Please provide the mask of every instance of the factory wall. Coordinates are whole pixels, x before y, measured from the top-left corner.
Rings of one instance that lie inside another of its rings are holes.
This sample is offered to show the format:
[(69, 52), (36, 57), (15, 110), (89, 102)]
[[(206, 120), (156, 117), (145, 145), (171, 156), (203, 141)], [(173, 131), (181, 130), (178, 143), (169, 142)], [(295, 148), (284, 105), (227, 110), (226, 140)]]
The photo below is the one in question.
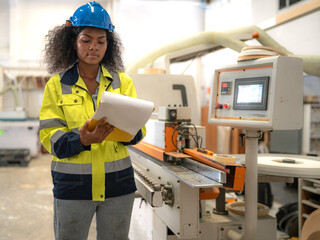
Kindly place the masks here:
[[(263, 29), (276, 41), (289, 51), (295, 54), (308, 55), (320, 55), (320, 46), (319, 42), (320, 34), (320, 9), (318, 7), (311, 11), (282, 23), (277, 23), (277, 18), (282, 14), (295, 8), (299, 8), (304, 4), (311, 4), (318, 1), (308, 0), (302, 1), (285, 9), (278, 10), (278, 0), (262, 1), (264, 0), (245, 0), (239, 1), (235, 0), (225, 1), (215, 1), (207, 7), (205, 19), (205, 31), (217, 31), (252, 25), (256, 25)], [(213, 70), (222, 66), (236, 61), (238, 53), (229, 49), (225, 49), (209, 55), (204, 58), (203, 63), (204, 88), (209, 88), (213, 75)], [(305, 76), (305, 95), (310, 94), (320, 95), (320, 78), (312, 76)], [(208, 105), (208, 90), (202, 99), (202, 105)], [(248, 41), (247, 44), (252, 45), (260, 45), (257, 41)]]
[[(214, 1), (208, 5), (204, 5), (199, 1), (157, 1), (117, 0), (112, 5), (112, 13), (117, 32), (121, 35), (125, 48), (125, 62), (129, 63), (157, 47), (169, 42), (203, 31), (219, 31), (254, 24), (268, 29), (267, 32), (277, 41), (289, 50), (298, 54), (319, 54), (320, 50), (318, 40), (320, 36), (319, 27), (320, 12), (317, 11), (283, 24), (276, 26), (273, 19), (282, 12), (277, 9), (278, 0), (265, 1), (261, 0), (246, 0)], [(88, 1), (82, 0), (77, 1), (67, 0), (0, 0), (1, 5), (0, 14), (0, 26), (1, 30), (0, 43), (0, 63), (6, 64), (30, 64), (39, 65), (44, 47), (44, 37), (49, 30), (56, 25), (62, 24), (69, 18), (76, 8)], [(111, 5), (106, 3), (111, 1), (100, 1), (104, 6)]]
[[(191, 35), (202, 30), (202, 15), (201, 3), (190, 1), (183, 3), (183, 11), (181, 11), (181, 1), (151, 1), (123, 0), (121, 1), (97, 1), (107, 8), (112, 7), (111, 13), (113, 22), (125, 45), (125, 62), (127, 63), (131, 61), (160, 45), (183, 37), (187, 35)], [(63, 24), (72, 15), (76, 8), (89, 1), (81, 0), (77, 1), (71, 0), (6, 0), (0, 0), (1, 5), (0, 16), (0, 25), (2, 32), (0, 39), (0, 53), (6, 52), (10, 55), (0, 54), (0, 63), (7, 65), (16, 65), (20, 63), (27, 65), (38, 66), (43, 53), (45, 36), (50, 29), (57, 25)]]
[[(275, 20), (277, 16), (287, 10), (278, 10), (278, 0), (265, 1), (261, 0), (217, 0), (205, 5), (202, 1), (164, 1), (115, 0), (111, 1), (98, 1), (111, 12), (114, 24), (124, 44), (124, 56), (125, 64), (132, 62), (152, 50), (162, 45), (194, 34), (203, 31), (220, 31), (250, 25), (257, 25), (266, 30), (269, 35), (290, 51), (297, 54), (320, 54), (320, 47), (318, 43), (320, 22), (320, 10), (314, 11), (296, 19), (277, 25)], [(0, 14), (0, 28), (2, 32), (0, 39), (0, 65), (28, 68), (30, 67), (43, 68), (42, 59), (46, 33), (53, 27), (64, 23), (72, 14), (76, 8), (88, 1), (84, 0), (76, 1), (72, 0), (0, 0), (1, 5)], [(208, 105), (208, 93), (207, 89), (211, 80), (215, 68), (234, 62), (239, 54), (231, 50), (225, 49), (206, 56), (199, 60), (174, 65), (172, 72), (176, 74), (191, 74), (195, 76), (201, 99), (201, 105)], [(318, 78), (312, 78), (311, 83), (318, 82)], [(312, 0), (306, 0), (301, 3), (312, 2)], [(247, 44), (257, 44), (253, 41)], [(311, 87), (306, 89), (315, 90)], [(7, 106), (12, 107), (12, 103)]]
[[(8, 70), (9, 78), (5, 75), (1, 76), (5, 80), (0, 83), (0, 90), (4, 86), (8, 86), (11, 82), (10, 77), (16, 78), (17, 84), (22, 91), (18, 91), (18, 105), (24, 107), (27, 113), (28, 118), (38, 118), (43, 92), (43, 81), (48, 75), (45, 70), (42, 59), (45, 41), (45, 36), (50, 29), (57, 25), (63, 24), (66, 20), (80, 4), (87, 2), (83, 0), (79, 1), (61, 0), (54, 1), (44, 0), (33, 0), (29, 1), (25, 0), (0, 0), (1, 7), (0, 14), (0, 29), (3, 31), (0, 37), (0, 65), (2, 65)], [(12, 91), (7, 91), (0, 99), (0, 110), (9, 111), (13, 111), (15, 106), (14, 99), (14, 95)]]
[[(121, 1), (98, 1), (108, 10), (112, 17), (113, 23), (116, 27), (116, 32), (119, 33), (124, 45), (124, 60), (126, 64), (135, 60), (148, 52), (161, 45), (196, 33), (202, 31), (204, 11), (200, 2), (194, 1), (188, 1), (183, 4), (183, 11), (181, 11), (181, 1), (149, 1), (123, 0)], [(1, 5), (3, 10), (0, 13), (0, 27), (9, 33), (0, 36), (0, 46), (6, 54), (0, 54), (0, 63), (8, 68), (17, 67), (22, 68), (26, 75), (37, 69), (44, 69), (43, 61), (43, 53), (45, 42), (45, 36), (50, 29), (57, 25), (64, 24), (77, 8), (89, 1), (59, 0), (15, 0), (11, 1), (5, 0), (0, 0)], [(41, 97), (40, 91), (36, 90), (39, 94), (28, 94), (35, 91), (28, 89), (23, 96), (25, 107), (32, 106), (38, 106), (30, 112), (28, 109), (30, 117), (35, 118), (39, 109)], [(8, 93), (4, 96), (6, 100), (2, 109), (6, 110), (14, 108), (12, 93)], [(32, 95), (32, 98), (25, 95)]]
[[(268, 2), (259, 0), (254, 0), (252, 3), (253, 23), (259, 26), (264, 29), (268, 29), (265, 31), (271, 36), (278, 42), (290, 51), (296, 54), (307, 55), (320, 55), (320, 46), (319, 42), (320, 34), (320, 11), (319, 7), (314, 9), (313, 11), (308, 12), (304, 15), (302, 15), (277, 25), (277, 18), (278, 16), (291, 10), (295, 7), (298, 9), (302, 7), (304, 3), (305, 4), (319, 1), (302, 1), (298, 4), (281, 10), (270, 10), (270, 15), (265, 14), (266, 16), (265, 18), (257, 17), (260, 15), (257, 13), (265, 13), (268, 8)], [(258, 2), (259, 4), (255, 3)]]
[(203, 18), (205, 9), (201, 8), (201, 3), (190, 1), (186, 1), (182, 3), (178, 1), (145, 1), (123, 0), (118, 5), (117, 24), (117, 28), (121, 35), (125, 48), (125, 58), (126, 64), (136, 60), (140, 57), (160, 46), (199, 32), (203, 31)]
[[(14, 66), (18, 65), (22, 67), (25, 66), (39, 66), (42, 52), (44, 48), (44, 44), (45, 36), (49, 29), (53, 28), (54, 26), (63, 24), (71, 15), (76, 8), (87, 1), (82, 0), (78, 1), (62, 0), (53, 1), (45, 0), (11, 0), (3, 9), (9, 16), (9, 21), (3, 22), (1, 23), (1, 27), (6, 26), (9, 28), (9, 48), (8, 50), (10, 58), (3, 63), (6, 65)], [(1, 4), (7, 1), (1, 0)]]
[[(222, 31), (228, 29), (234, 29), (240, 27), (252, 25), (257, 25), (262, 29), (281, 45), (294, 54), (309, 55), (320, 55), (320, 46), (318, 40), (320, 36), (320, 18), (319, 1), (308, 0), (302, 1), (285, 9), (278, 10), (278, 0), (266, 1), (261, 0), (241, 1), (234, 0), (222, 1), (215, 1), (207, 7), (205, 19), (205, 31)], [(204, 110), (209, 105), (210, 93), (210, 83), (213, 79), (214, 69), (236, 62), (239, 53), (228, 49), (224, 49), (208, 55), (204, 57), (202, 61), (203, 91), (201, 102)], [(304, 95), (320, 95), (320, 77), (304, 75)], [(231, 133), (227, 128), (222, 127), (218, 127), (217, 130), (213, 129), (211, 133), (206, 133), (209, 135), (215, 132), (219, 140), (213, 149), (217, 151), (226, 153), (233, 150), (220, 143)], [(282, 22), (278, 22), (284, 14), (292, 13), (292, 11), (301, 12), (301, 6), (305, 6), (305, 3), (316, 7), (310, 11)], [(247, 41), (247, 45), (261, 45), (256, 40)], [(288, 139), (294, 145), (302, 139)], [(299, 11), (294, 10), (299, 8)]]
[(1, 31), (0, 44), (0, 60), (8, 58), (9, 40), (9, 10), (8, 12), (9, 6), (9, 0), (1, 0), (0, 17), (0, 27)]

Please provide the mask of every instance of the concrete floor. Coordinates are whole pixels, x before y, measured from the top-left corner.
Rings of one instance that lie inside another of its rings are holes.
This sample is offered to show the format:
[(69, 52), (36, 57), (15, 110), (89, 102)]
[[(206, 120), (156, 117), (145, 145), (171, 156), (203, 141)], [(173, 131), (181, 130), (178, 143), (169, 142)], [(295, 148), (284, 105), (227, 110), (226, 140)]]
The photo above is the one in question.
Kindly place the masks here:
[[(37, 158), (33, 158), (28, 167), (12, 166), (0, 167), (0, 240), (35, 240), (54, 239), (53, 228), (53, 207), (52, 184), (50, 169), (51, 157), (49, 154), (40, 154)], [(148, 240), (152, 239), (151, 227), (149, 222), (141, 221), (144, 219), (153, 219), (150, 215), (150, 211), (143, 211), (148, 205), (143, 201), (141, 209), (141, 198), (135, 200), (132, 216), (130, 234), (129, 233), (130, 240)], [(94, 240), (96, 235), (95, 230), (95, 220), (93, 220), (90, 230), (88, 240)], [(279, 194), (284, 195), (282, 185), (277, 189), (274, 185), (272, 191), (275, 196), (275, 200), (281, 200), (276, 197)], [(285, 203), (281, 203), (275, 201), (276, 208), (272, 208), (270, 213), (276, 213), (278, 207)]]
[(33, 240), (54, 239), (52, 218), (53, 211), (52, 207), (53, 203), (51, 178), (50, 171), (50, 155), (45, 154), (31, 160), (28, 167), (12, 166), (0, 167), (0, 240)]
[[(52, 182), (50, 169), (51, 157), (49, 154), (41, 154), (37, 157), (32, 159), (28, 166), (29, 167), (11, 166), (0, 167), (0, 240), (47, 240), (54, 239), (53, 226), (53, 205)], [(130, 233), (130, 240), (144, 240), (151, 239), (150, 232), (140, 223), (139, 219), (143, 213), (139, 210), (141, 199), (139, 198), (135, 200)], [(92, 240), (96, 239), (95, 224), (94, 218), (90, 230), (88, 240)]]

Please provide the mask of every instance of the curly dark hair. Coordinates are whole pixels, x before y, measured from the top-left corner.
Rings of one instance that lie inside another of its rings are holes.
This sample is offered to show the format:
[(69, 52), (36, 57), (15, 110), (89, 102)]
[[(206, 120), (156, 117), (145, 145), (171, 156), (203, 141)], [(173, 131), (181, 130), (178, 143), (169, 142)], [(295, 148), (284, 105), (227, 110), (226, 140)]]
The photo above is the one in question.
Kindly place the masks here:
[[(77, 53), (75, 48), (74, 50), (74, 44), (79, 33), (87, 27), (78, 27), (68, 26), (64, 24), (60, 26), (57, 26), (48, 32), (46, 36), (47, 42), (45, 46), (45, 57), (44, 61), (47, 65), (47, 69), (49, 73), (56, 73), (65, 71), (74, 65), (77, 60)], [(123, 48), (122, 43), (118, 35), (114, 32), (110, 32), (106, 30), (107, 36), (107, 40), (108, 44), (106, 53), (100, 63), (105, 66), (108, 70), (119, 71), (123, 71), (124, 67), (122, 57), (122, 52)]]

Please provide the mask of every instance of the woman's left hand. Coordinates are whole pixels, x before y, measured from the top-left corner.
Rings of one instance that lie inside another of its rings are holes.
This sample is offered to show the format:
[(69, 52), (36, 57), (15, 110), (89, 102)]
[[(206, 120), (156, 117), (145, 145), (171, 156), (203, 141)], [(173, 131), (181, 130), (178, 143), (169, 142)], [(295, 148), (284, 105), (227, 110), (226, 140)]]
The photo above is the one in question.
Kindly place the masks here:
[(82, 144), (82, 145), (87, 146), (92, 144), (93, 143), (99, 143), (103, 142), (106, 137), (114, 130), (114, 126), (106, 122), (106, 118), (101, 118), (103, 119), (100, 119), (94, 130), (90, 132), (88, 129), (89, 124), (90, 120), (86, 121), (82, 127), (80, 129), (80, 140)]

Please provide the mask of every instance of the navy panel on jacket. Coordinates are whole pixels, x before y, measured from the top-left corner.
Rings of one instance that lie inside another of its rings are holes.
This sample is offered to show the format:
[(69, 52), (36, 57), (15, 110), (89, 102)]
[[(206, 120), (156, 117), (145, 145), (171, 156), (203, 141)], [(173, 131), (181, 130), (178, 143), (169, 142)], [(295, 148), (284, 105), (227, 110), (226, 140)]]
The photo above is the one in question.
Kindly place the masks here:
[[(92, 200), (92, 174), (86, 175), (68, 174), (52, 171), (52, 175), (53, 179), (54, 187), (53, 189), (54, 197), (58, 199), (75, 200)], [(137, 191), (134, 179), (134, 172), (132, 167), (130, 167), (121, 171), (110, 173), (105, 174), (106, 187), (105, 194), (106, 198), (115, 197), (131, 193)]]

